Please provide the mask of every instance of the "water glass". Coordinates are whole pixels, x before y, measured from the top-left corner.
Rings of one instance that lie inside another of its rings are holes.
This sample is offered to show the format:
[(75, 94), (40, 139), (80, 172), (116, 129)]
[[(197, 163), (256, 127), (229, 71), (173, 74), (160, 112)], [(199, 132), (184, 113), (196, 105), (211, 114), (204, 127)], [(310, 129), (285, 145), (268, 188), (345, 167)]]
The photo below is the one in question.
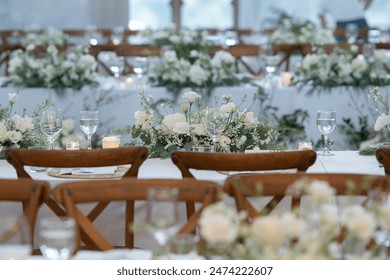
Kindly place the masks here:
[(42, 133), (46, 136), (50, 144), (50, 149), (53, 149), (54, 143), (54, 142), (60, 134), (63, 125), (62, 122), (62, 115), (60, 109), (55, 107), (49, 107), (43, 110), (40, 122), (40, 129)]
[(318, 110), (317, 112), (317, 116), (316, 123), (319, 130), (322, 134), (323, 138), (323, 141), (324, 151), (318, 155), (326, 156), (330, 156), (334, 155), (334, 154), (330, 152), (330, 145), (329, 136), (334, 130), (336, 126), (336, 112), (333, 110)]
[(197, 152), (214, 152), (215, 150), (214, 151), (214, 146), (212, 145), (195, 145), (192, 147), (192, 151)]
[(39, 227), (40, 249), (43, 255), (46, 259), (55, 260), (65, 260), (69, 259), (74, 254), (76, 247), (76, 224), (74, 219), (69, 217), (44, 217), (39, 222)]
[(81, 116), (80, 123), (80, 127), (82, 131), (86, 134), (88, 141), (88, 149), (92, 149), (92, 136), (97, 130), (99, 123), (99, 118), (98, 114), (99, 112), (95, 110), (91, 111), (80, 111)]

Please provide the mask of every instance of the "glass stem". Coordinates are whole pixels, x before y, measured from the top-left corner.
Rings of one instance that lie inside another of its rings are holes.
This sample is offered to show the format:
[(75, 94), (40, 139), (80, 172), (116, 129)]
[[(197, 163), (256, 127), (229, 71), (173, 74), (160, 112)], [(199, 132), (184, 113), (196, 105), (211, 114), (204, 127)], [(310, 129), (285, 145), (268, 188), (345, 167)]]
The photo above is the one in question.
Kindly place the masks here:
[(86, 137), (88, 138), (88, 150), (92, 149), (91, 136)]
[(325, 154), (329, 152), (329, 138), (327, 134), (324, 134), (324, 152)]

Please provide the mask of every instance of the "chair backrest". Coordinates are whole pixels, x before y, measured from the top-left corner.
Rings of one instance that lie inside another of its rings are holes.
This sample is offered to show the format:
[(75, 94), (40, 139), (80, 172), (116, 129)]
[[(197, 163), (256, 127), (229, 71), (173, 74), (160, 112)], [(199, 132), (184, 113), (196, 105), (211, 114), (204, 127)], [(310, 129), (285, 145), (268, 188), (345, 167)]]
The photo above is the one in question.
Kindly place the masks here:
[(43, 196), (51, 189), (48, 183), (44, 181), (33, 180), (24, 178), (22, 179), (0, 179), (0, 201), (4, 201), (21, 202), (22, 204), (23, 213), (26, 217), (30, 227), (32, 236), (33, 238), (34, 231), (38, 210), (43, 201)]
[(379, 163), (380, 163), (384, 166), (384, 170), (386, 175), (390, 175), (390, 149), (386, 148), (378, 148), (376, 152), (376, 157)]
[[(310, 180), (316, 180), (327, 181), (335, 190), (335, 195), (367, 195), (369, 189), (376, 187), (386, 188), (390, 188), (390, 177), (384, 176), (375, 176), (363, 174), (338, 174), (294, 173), (284, 174), (256, 174), (234, 175), (227, 178), (224, 185), (224, 192), (231, 196), (235, 199), (237, 210), (239, 211), (246, 210), (250, 218), (266, 214), (273, 210), (284, 197), (289, 196), (286, 192), (291, 184), (303, 178)], [(248, 197), (270, 196), (273, 198), (261, 209), (257, 209), (249, 202)], [(301, 194), (291, 195), (291, 209), (295, 208), (300, 206), (301, 198)]]
[(187, 223), (181, 228), (180, 233), (189, 233), (195, 231), (198, 219), (203, 208), (217, 200), (220, 188), (217, 184), (207, 181), (201, 181), (190, 179), (176, 180), (178, 179), (145, 179), (128, 178), (120, 180), (82, 181), (58, 184), (53, 193), (57, 201), (64, 205), (67, 215), (75, 218), (79, 227), (81, 236), (87, 248), (99, 250), (109, 250), (115, 248), (94, 225), (87, 215), (82, 212), (79, 207), (82, 203), (124, 201), (126, 202), (126, 208), (124, 220), (125, 236), (125, 247), (130, 248), (134, 247), (134, 236), (133, 232), (129, 230), (129, 226), (133, 223), (135, 214), (134, 207), (129, 207), (129, 204), (133, 206), (136, 201), (143, 201), (147, 200), (148, 188), (179, 188), (178, 200), (185, 202), (190, 201), (194, 203), (202, 203), (202, 205), (196, 212), (190, 213), (187, 212)]
[(8, 162), (13, 165), (16, 170), (18, 177), (21, 177), (32, 178), (25, 169), (24, 166), (34, 166), (60, 168), (89, 167), (114, 166), (131, 164), (131, 166), (123, 176), (124, 177), (136, 177), (140, 166), (148, 158), (148, 148), (139, 146), (141, 147), (133, 147), (109, 149), (77, 150), (42, 150), (20, 149), (7, 149), (5, 152), (5, 157)]
[(171, 154), (171, 160), (180, 170), (183, 177), (190, 177), (194, 178), (194, 175), (190, 171), (190, 169), (224, 171), (256, 171), (279, 170), (296, 169), (301, 172), (305, 172), (309, 167), (315, 163), (317, 155), (314, 150), (305, 150), (303, 151), (271, 152), (267, 153), (217, 153), (195, 152), (176, 151)]
[[(25, 170), (25, 166), (34, 166), (58, 168), (91, 167), (114, 166), (131, 164), (131, 166), (125, 173), (122, 178), (129, 177), (136, 177), (141, 164), (148, 158), (148, 149), (145, 147), (128, 147), (126, 148), (104, 149), (82, 150), (43, 150), (21, 149), (7, 149), (5, 152), (5, 157), (8, 162), (14, 166), (18, 177), (27, 178), (31, 178), (30, 174)], [(62, 208), (54, 201), (50, 195), (45, 195), (45, 202), (48, 206), (56, 215), (61, 216), (65, 214)], [(90, 213), (96, 218), (100, 213), (108, 205), (100, 204)]]

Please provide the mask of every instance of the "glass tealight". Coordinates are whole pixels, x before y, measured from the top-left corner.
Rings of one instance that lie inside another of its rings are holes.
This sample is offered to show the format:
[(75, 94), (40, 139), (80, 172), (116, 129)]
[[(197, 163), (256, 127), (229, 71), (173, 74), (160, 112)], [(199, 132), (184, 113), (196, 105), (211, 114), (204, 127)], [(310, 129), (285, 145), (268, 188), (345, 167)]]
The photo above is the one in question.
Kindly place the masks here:
[(195, 145), (192, 147), (192, 151), (197, 152), (214, 152), (215, 150), (213, 145)]
[(119, 135), (104, 135), (102, 139), (102, 147), (103, 149), (114, 148), (119, 148), (120, 146), (121, 136)]

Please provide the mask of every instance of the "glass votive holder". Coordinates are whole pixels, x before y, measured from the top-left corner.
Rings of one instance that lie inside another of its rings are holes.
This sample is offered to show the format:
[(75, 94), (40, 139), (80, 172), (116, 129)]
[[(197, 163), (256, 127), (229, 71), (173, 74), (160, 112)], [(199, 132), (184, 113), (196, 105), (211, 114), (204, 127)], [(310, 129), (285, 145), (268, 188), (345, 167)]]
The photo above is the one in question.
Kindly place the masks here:
[(66, 150), (78, 150), (80, 149), (80, 145), (79, 141), (71, 140), (73, 139), (68, 139), (66, 145)]
[(197, 152), (214, 152), (215, 150), (213, 145), (195, 145), (192, 147), (192, 151)]
[(305, 150), (311, 150), (313, 149), (312, 144), (310, 141), (301, 141), (303, 142), (299, 142), (298, 146), (298, 150), (300, 151)]
[(197, 235), (191, 234), (178, 234), (171, 237), (168, 243), (169, 247), (169, 253), (171, 258), (176, 259), (183, 259), (190, 258), (190, 256), (192, 256), (197, 255), (198, 249), (199, 238)]
[(104, 135), (102, 139), (102, 148), (104, 149), (115, 148), (119, 148), (120, 146), (121, 136), (119, 135)]
[[(47, 170), (47, 168), (46, 167), (38, 166), (30, 166), (30, 171), (33, 173), (46, 172)], [(47, 150), (47, 146), (32, 146), (28, 147), (28, 149), (35, 150)]]

